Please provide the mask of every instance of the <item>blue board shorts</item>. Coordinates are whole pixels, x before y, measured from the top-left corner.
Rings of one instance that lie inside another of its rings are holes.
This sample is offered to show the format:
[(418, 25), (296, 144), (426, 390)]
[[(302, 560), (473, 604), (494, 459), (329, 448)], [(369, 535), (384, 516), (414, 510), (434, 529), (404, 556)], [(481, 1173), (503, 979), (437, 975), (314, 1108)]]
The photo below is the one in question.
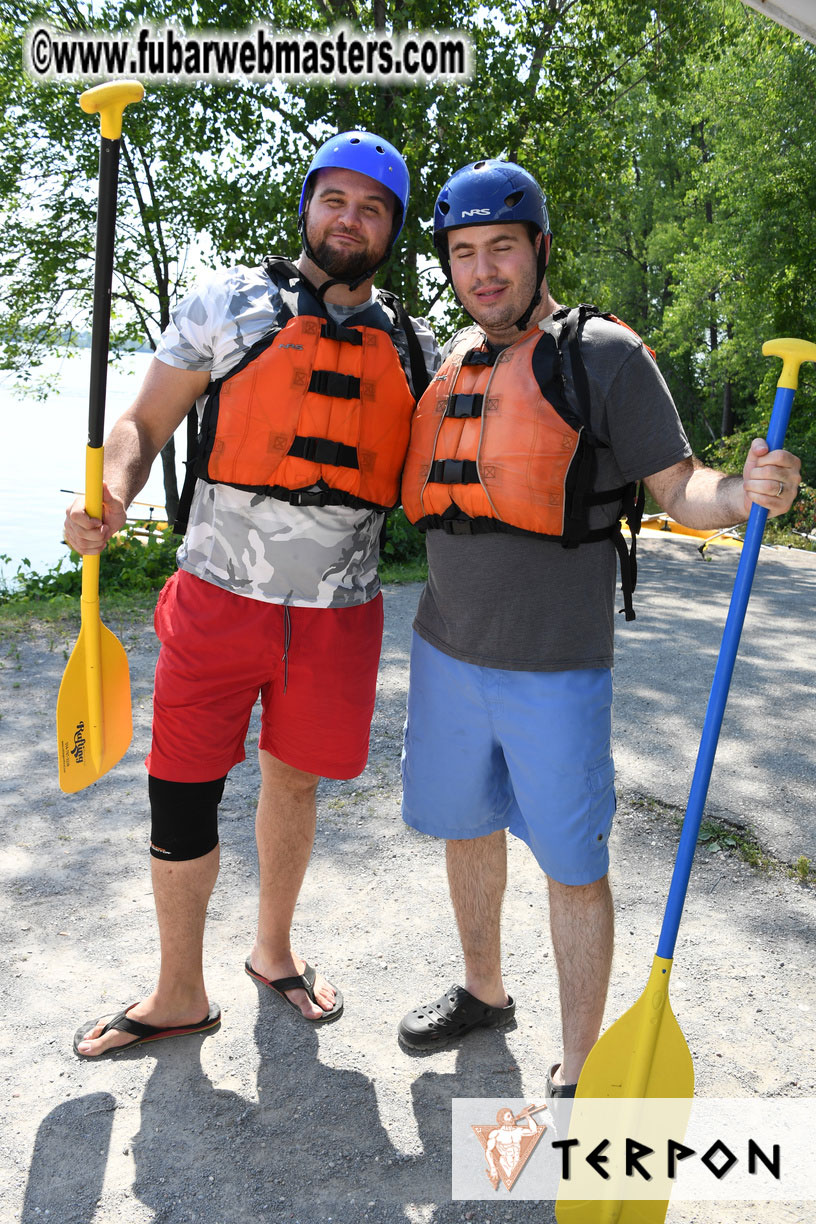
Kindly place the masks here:
[(415, 633), (412, 640), (407, 719), (402, 764), (404, 821), (416, 830), (446, 839), (473, 839), (506, 828), (529, 846), (542, 869), (556, 881), (570, 885), (590, 884), (604, 876), (609, 868), (608, 841), (616, 805), (611, 740), (612, 671), (608, 669), (532, 672), (487, 668), (459, 661), (436, 649)]

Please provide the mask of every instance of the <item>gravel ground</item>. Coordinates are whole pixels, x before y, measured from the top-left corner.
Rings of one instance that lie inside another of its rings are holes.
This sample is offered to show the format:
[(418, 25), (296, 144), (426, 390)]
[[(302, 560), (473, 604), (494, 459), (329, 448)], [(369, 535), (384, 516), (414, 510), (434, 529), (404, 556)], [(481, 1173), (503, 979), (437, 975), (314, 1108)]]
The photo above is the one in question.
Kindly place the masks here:
[[(419, 587), (386, 589), (386, 636), (369, 766), (359, 780), (320, 787), (318, 840), (296, 917), (295, 946), (342, 988), (347, 1004), (340, 1022), (315, 1031), (243, 973), (243, 962), (252, 941), (257, 870), (252, 823), (259, 773), (252, 759), (232, 772), (221, 813), (223, 869), (210, 909), (206, 947), (208, 989), (223, 1008), (223, 1025), (213, 1034), (137, 1049), (113, 1062), (80, 1062), (70, 1049), (78, 1023), (150, 989), (158, 952), (145, 848), (146, 790), (142, 761), (148, 742), (154, 642), (148, 619), (109, 623), (131, 657), (135, 743), (118, 768), (84, 793), (65, 797), (58, 789), (52, 727), (56, 692), (75, 631), (22, 627), (0, 640), (3, 833), (0, 843), (0, 982), (7, 1039), (0, 1050), (5, 1121), (0, 1161), (0, 1220), (68, 1224), (253, 1224), (257, 1221), (405, 1224), (553, 1222), (552, 1204), (514, 1201), (452, 1202), (450, 1195), (451, 1098), (542, 1099), (546, 1069), (559, 1050), (557, 984), (547, 933), (547, 900), (542, 880), (526, 848), (513, 841), (505, 916), (506, 980), (518, 1003), (516, 1022), (502, 1033), (485, 1031), (434, 1055), (409, 1055), (396, 1043), (395, 1026), (402, 1013), (462, 977), (440, 846), (404, 828), (399, 819), (399, 755), (406, 686), (409, 627)], [(782, 870), (761, 873), (728, 854), (699, 850), (675, 959), (671, 1001), (694, 1058), (700, 1095), (816, 1097), (815, 893)], [(652, 796), (623, 791), (611, 849), (619, 933), (606, 1021), (612, 1022), (640, 995), (651, 965), (677, 843), (677, 812)], [(806, 1219), (804, 1204), (703, 1204), (670, 1206), (668, 1224), (792, 1224)]]

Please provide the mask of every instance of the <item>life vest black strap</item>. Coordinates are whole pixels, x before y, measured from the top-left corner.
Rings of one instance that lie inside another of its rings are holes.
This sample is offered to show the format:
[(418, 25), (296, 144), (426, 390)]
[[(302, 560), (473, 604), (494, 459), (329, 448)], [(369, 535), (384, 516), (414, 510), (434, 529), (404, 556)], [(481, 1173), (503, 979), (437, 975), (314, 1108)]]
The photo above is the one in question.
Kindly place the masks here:
[(348, 328), (338, 323), (333, 319), (329, 318), (321, 325), (321, 337), (355, 346), (362, 346), (363, 337), (362, 332), (353, 328)]
[[(473, 517), (468, 516), (454, 503), (441, 515), (426, 515), (415, 524), (419, 530), (425, 532), (429, 530), (443, 530), (446, 534), (469, 535), (477, 535), (498, 533), (516, 535), (547, 542), (565, 544), (560, 537), (548, 537), (536, 532), (509, 524), (489, 516)], [(587, 532), (581, 542), (594, 542), (613, 538), (617, 524)]]
[(460, 418), (475, 418), (482, 416), (483, 400), (483, 395), (454, 394), (450, 396), (445, 415), (449, 417)]
[(326, 438), (296, 435), (288, 452), (289, 455), (319, 464), (359, 469), (358, 454), (355, 447), (339, 443)]
[(484, 349), (479, 348), (468, 350), (461, 361), (462, 366), (483, 366), (490, 367), (494, 366), (496, 361), (502, 350), (500, 348), (490, 349)]
[(479, 482), (479, 476), (476, 462), (472, 460), (455, 460), (447, 459), (434, 461), (431, 465), (428, 477), (429, 482), (448, 484), (470, 484)]
[(360, 398), (360, 379), (356, 377), (325, 370), (312, 370), (309, 386), (309, 391), (326, 396), (351, 400)]
[(633, 486), (629, 485), (624, 485), (614, 489), (587, 494), (584, 500), (584, 505), (602, 505), (625, 500), (627, 492), (631, 490)]

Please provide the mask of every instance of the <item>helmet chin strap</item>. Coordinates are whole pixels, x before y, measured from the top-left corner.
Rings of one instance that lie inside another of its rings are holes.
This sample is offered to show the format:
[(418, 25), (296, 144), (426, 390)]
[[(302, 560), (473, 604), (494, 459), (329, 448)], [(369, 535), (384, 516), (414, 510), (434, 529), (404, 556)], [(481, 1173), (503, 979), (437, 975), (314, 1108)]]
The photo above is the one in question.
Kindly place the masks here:
[(541, 284), (547, 267), (549, 255), (549, 245), (547, 241), (547, 236), (542, 236), (537, 255), (537, 288), (528, 307), (515, 323), (517, 330), (524, 331), (528, 327), (531, 316), (541, 302)]

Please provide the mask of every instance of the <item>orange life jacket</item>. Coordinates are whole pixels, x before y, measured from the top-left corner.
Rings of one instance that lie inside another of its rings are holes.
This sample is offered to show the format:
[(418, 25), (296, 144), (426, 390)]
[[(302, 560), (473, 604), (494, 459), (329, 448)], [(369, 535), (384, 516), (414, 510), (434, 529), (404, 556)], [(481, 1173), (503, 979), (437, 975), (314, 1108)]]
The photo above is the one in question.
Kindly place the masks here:
[[(233, 369), (210, 386), (203, 416), (195, 474), (208, 482), (225, 484), (303, 505), (342, 504), (385, 511), (398, 504), (400, 475), (409, 439), (411, 417), (415, 401), (391, 336), (392, 324), (381, 304), (365, 308), (342, 326), (327, 317), (324, 306), (302, 280), (289, 290), (278, 326), (256, 343)], [(279, 268), (294, 271), (293, 266), (277, 260)], [(389, 306), (395, 299), (383, 296)]]
[[(580, 332), (587, 317), (599, 314), (595, 307), (583, 307), (557, 313), (553, 318), (565, 321), (557, 337), (534, 326), (504, 350), (489, 350), (480, 328), (470, 328), (461, 336), (416, 407), (402, 484), (402, 502), (407, 518), (423, 530), (442, 529), (454, 534), (506, 531), (555, 539), (567, 547), (612, 538), (620, 555), (626, 617), (632, 619), (631, 595), (636, 582), (635, 542), (644, 500), (632, 484), (601, 492), (595, 488), (595, 452), (600, 444), (589, 431), (589, 390), (580, 354)], [(618, 521), (607, 528), (589, 529), (588, 506), (617, 503)], [(577, 405), (567, 401), (561, 370), (561, 348), (569, 344)], [(620, 515), (626, 515), (632, 532), (632, 548), (627, 550), (620, 531)]]

